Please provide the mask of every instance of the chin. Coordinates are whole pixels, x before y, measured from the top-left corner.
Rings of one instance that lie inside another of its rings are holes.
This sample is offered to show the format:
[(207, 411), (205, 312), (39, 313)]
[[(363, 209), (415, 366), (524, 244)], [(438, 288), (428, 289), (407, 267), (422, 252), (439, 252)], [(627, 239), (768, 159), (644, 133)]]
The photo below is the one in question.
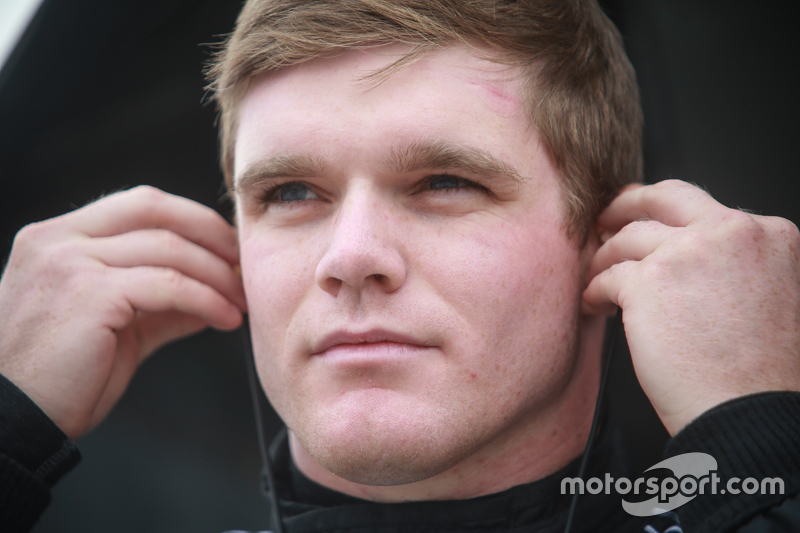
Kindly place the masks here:
[(408, 484), (430, 478), (447, 470), (465, 459), (481, 444), (475, 430), (470, 424), (458, 423), (453, 415), (444, 409), (421, 405), (413, 406), (399, 406), (392, 402), (364, 402), (362, 397), (357, 403), (340, 402), (335, 408), (317, 411), (316, 420), (309, 424), (299, 424), (293, 430), (302, 446), (323, 468), (346, 480), (364, 485), (385, 486)]

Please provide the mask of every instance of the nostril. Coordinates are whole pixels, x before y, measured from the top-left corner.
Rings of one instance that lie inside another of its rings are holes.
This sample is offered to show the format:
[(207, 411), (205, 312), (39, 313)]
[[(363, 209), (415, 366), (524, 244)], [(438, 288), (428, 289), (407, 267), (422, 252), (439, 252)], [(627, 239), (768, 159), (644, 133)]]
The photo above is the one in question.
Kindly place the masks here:
[(342, 281), (333, 277), (329, 277), (320, 283), (320, 287), (327, 292), (335, 297), (338, 293), (342, 284)]
[(386, 278), (386, 276), (381, 274), (374, 274), (373, 277), (375, 278), (377, 282), (382, 283)]

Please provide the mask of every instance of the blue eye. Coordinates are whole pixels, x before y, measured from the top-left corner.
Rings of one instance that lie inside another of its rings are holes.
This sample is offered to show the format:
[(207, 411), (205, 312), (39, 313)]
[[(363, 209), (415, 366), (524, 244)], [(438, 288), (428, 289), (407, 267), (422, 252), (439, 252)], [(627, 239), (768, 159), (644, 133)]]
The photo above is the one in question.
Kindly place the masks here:
[(319, 196), (315, 193), (306, 185), (300, 182), (291, 182), (276, 187), (269, 192), (269, 199), (275, 202), (297, 202), (301, 201), (319, 199)]
[(467, 188), (477, 187), (477, 184), (463, 178), (455, 176), (443, 174), (444, 175), (437, 175), (433, 176), (428, 179), (428, 185), (430, 189), (439, 190)]

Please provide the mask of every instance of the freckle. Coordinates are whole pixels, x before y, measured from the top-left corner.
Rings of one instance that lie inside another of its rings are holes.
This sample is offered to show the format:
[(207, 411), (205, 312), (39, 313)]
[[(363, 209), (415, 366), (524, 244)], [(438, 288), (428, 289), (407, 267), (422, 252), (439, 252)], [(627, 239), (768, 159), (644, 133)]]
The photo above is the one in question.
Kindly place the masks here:
[(554, 429), (552, 433), (552, 437), (556, 437), (556, 436), (558, 432), (558, 431)]
[(496, 371), (500, 371), (500, 365), (496, 365)]

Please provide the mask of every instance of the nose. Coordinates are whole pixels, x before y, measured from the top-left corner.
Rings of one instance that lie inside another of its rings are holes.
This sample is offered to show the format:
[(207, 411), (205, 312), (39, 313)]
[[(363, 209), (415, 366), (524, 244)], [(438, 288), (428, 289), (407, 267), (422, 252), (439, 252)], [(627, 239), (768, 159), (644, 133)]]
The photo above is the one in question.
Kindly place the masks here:
[(334, 220), (327, 248), (316, 269), (316, 282), (324, 290), (335, 297), (342, 290), (362, 291), (375, 289), (390, 293), (401, 287), (406, 278), (406, 264), (395, 240), (398, 236), (387, 206), (367, 189), (346, 194)]

